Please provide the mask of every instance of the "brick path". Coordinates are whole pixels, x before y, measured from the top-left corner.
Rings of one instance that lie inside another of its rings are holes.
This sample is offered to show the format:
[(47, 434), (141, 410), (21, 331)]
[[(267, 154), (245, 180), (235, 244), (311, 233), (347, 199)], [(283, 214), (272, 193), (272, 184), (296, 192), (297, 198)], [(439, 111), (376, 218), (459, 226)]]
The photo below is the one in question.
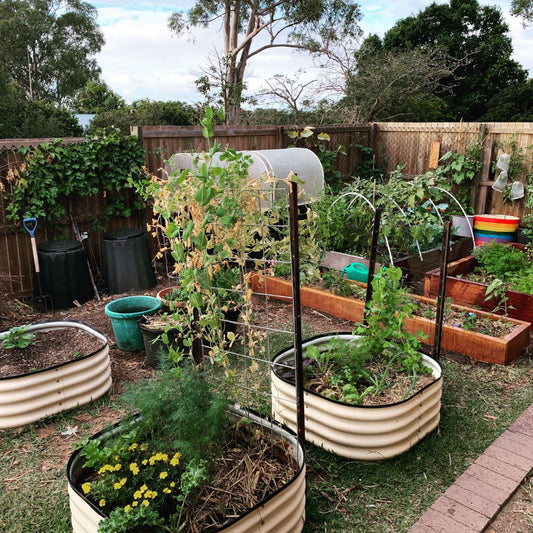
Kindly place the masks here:
[(477, 459), (433, 505), (410, 530), (410, 533), (480, 533), (486, 528), (519, 486), (525, 477), (533, 468), (533, 404)]

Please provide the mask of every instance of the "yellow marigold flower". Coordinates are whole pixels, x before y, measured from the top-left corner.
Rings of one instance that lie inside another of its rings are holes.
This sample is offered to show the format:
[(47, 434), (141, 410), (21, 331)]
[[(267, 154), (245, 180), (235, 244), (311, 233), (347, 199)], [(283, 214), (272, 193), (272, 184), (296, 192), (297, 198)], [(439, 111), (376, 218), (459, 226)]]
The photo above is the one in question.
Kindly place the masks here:
[(166, 453), (164, 454), (160, 454), (160, 460), (164, 462), (168, 462), (169, 459), (167, 454)]
[(104, 507), (106, 505), (106, 501), (105, 499), (101, 499), (99, 502), (99, 506), (102, 507)]
[(129, 512), (131, 510), (131, 506), (130, 505), (126, 505), (124, 508), (125, 513), (126, 512)]
[(170, 494), (171, 492), (172, 491), (168, 488), (164, 488), (163, 491), (166, 494)]
[(142, 464), (146, 466), (148, 464), (148, 460), (146, 459), (145, 458), (142, 462)]
[(119, 482), (115, 482), (117, 483), (114, 483), (114, 490), (119, 490), (122, 486)]
[(170, 461), (170, 463), (172, 466), (176, 466), (179, 464), (179, 460), (181, 456), (181, 453), (177, 452)]
[(175, 482), (171, 482), (170, 485), (170, 487), (174, 488), (176, 484)]
[(142, 504), (147, 507), (149, 506), (149, 501), (145, 499), (145, 500), (142, 501)]
[(104, 466), (99, 469), (98, 474), (102, 474), (106, 472), (107, 471), (113, 472), (114, 471), (114, 467), (109, 464), (105, 464)]
[(138, 444), (136, 443), (132, 443), (129, 447), (128, 449), (131, 451), (134, 451), (138, 446)]
[(134, 498), (136, 499), (140, 499), (142, 497), (142, 493), (140, 491), (136, 491), (134, 494)]
[(161, 472), (159, 476), (161, 478), (159, 479), (164, 479), (168, 476), (168, 472), (164, 471), (162, 472)]
[(84, 494), (88, 494), (90, 492), (91, 486), (90, 482), (85, 482), (87, 483), (82, 484), (82, 489), (84, 493)]
[(138, 505), (138, 501), (133, 501), (131, 505), (133, 507), (139, 506)]
[(120, 456), (119, 455), (115, 455), (115, 459), (117, 462), (120, 458)]
[(140, 489), (141, 494), (145, 492), (147, 490), (147, 486), (144, 484), (140, 487), (139, 491)]
[(140, 471), (138, 467), (137, 463), (131, 463), (129, 469), (130, 467), (130, 471), (134, 474), (132, 475), (137, 475), (139, 472)]
[(140, 448), (142, 451), (146, 451), (148, 448), (147, 444), (141, 444)]
[(117, 463), (114, 468), (115, 468), (115, 471), (119, 471), (121, 468), (121, 464), (119, 463)]
[(152, 491), (150, 495), (150, 496), (153, 500), (158, 495), (157, 491)]

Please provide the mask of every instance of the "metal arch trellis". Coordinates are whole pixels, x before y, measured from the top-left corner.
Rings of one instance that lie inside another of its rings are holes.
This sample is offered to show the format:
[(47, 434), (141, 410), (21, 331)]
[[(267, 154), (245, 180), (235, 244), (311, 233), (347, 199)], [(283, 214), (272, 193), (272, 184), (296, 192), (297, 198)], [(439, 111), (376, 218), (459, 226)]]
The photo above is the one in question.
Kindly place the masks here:
[[(355, 201), (357, 197), (362, 198), (370, 206), (374, 213), (377, 211), (375, 207), (370, 200), (363, 195), (359, 193), (353, 191), (351, 192), (345, 193), (340, 196), (330, 205), (334, 206), (338, 201), (347, 196), (354, 196), (353, 200), (349, 203), (348, 208), (352, 206)], [(384, 236), (391, 263), (392, 266), (394, 263), (391, 250), (387, 236)]]

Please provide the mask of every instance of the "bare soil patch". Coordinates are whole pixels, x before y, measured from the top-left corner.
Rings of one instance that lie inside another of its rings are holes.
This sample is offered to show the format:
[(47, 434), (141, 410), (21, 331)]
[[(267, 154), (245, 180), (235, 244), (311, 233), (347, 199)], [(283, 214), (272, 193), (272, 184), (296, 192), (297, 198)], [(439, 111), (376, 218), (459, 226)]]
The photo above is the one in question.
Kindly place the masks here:
[(55, 329), (47, 331), (38, 331), (32, 332), (35, 336), (31, 344), (24, 348), (15, 348), (7, 349), (0, 346), (0, 378), (16, 376), (44, 369), (70, 361), (74, 359), (95, 353), (104, 345), (102, 341), (89, 333), (78, 328), (66, 327), (68, 328)]

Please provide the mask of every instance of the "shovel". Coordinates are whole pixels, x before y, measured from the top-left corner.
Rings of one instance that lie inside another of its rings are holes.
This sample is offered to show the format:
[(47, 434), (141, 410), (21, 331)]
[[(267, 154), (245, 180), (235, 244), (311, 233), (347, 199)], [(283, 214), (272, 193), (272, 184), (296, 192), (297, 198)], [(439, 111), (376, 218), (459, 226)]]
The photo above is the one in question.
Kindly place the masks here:
[(37, 228), (37, 218), (27, 218), (23, 220), (23, 226), (30, 235), (35, 271), (35, 277), (37, 281), (38, 292), (39, 296), (35, 296), (35, 290), (34, 292), (33, 305), (38, 309), (46, 311), (53, 309), (52, 299), (50, 295), (44, 295), (42, 291), (40, 268), (35, 237), (35, 232)]

